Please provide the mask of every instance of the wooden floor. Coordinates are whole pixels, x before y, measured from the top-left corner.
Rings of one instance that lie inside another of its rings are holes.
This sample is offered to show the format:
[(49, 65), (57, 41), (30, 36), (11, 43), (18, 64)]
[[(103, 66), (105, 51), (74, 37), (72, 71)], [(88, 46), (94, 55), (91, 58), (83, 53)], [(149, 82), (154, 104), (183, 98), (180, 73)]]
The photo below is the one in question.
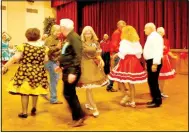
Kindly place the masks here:
[[(147, 84), (148, 83), (136, 85), (136, 98), (137, 106), (136, 108), (124, 107), (119, 105), (119, 102), (122, 96), (122, 92), (111, 93), (106, 91), (105, 87), (96, 89), (93, 89), (95, 99), (100, 112), (99, 118), (89, 117), (85, 122), (85, 126), (73, 128), (68, 126), (67, 124), (71, 119), (71, 115), (65, 100), (62, 95), (62, 81), (60, 80), (58, 84), (58, 98), (64, 102), (62, 105), (51, 105), (41, 97), (39, 98), (37, 111), (37, 115), (34, 117), (30, 116), (26, 119), (21, 119), (17, 117), (17, 114), (21, 112), (21, 101), (19, 96), (13, 96), (7, 93), (6, 86), (13, 75), (17, 67), (15, 64), (7, 74), (2, 76), (2, 131), (188, 131), (188, 75), (177, 75), (175, 79), (169, 80), (165, 86), (165, 91), (170, 97), (163, 100), (163, 105), (159, 108), (150, 109), (145, 107), (145, 103), (151, 99), (149, 94), (149, 90)], [(78, 89), (77, 91), (80, 101), (83, 107), (85, 101), (85, 89)], [(29, 113), (31, 109), (31, 101), (30, 99)]]

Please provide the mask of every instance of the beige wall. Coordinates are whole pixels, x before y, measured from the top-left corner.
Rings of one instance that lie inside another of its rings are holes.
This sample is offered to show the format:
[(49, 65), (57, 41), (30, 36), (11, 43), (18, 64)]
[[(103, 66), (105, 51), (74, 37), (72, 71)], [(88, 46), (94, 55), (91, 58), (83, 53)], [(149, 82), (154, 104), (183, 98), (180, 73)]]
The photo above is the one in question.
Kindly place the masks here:
[[(0, 24), (1, 22), (3, 26), (2, 27), (2, 31), (7, 31), (7, 10), (2, 10), (2, 20), (4, 20), (0, 22)], [(3, 1), (2, 4), (2, 5), (7, 7), (7, 1)]]
[[(43, 26), (44, 28), (43, 22), (46, 16), (47, 17), (55, 17), (56, 13), (55, 9), (51, 8), (51, 2), (49, 1), (35, 1), (34, 3), (30, 3), (26, 1), (5, 1), (1, 3), (6, 6), (6, 10), (3, 10), (2, 15), (2, 30), (4, 30), (8, 32), (12, 37), (11, 43), (16, 45), (26, 41), (25, 35), (24, 35), (26, 30), (29, 28), (35, 27), (40, 29), (41, 33), (42, 36), (43, 32)], [(38, 13), (32, 13), (26, 12), (27, 7), (28, 8), (37, 9), (38, 11)]]

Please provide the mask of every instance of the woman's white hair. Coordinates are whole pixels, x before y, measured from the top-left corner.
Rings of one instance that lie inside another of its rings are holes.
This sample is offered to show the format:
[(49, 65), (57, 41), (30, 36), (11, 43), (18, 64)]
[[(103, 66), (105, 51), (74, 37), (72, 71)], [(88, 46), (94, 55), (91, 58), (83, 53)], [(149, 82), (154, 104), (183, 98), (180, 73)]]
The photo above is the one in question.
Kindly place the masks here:
[(64, 18), (66, 19), (61, 19), (60, 22), (60, 26), (64, 27), (69, 30), (73, 30), (74, 28), (74, 22), (70, 19)]
[(98, 41), (98, 38), (96, 34), (91, 26), (85, 26), (82, 31), (81, 35), (81, 39), (84, 43), (86, 40), (84, 36), (85, 33), (88, 29), (92, 34), (92, 40), (97, 41)]
[(154, 23), (150, 22), (146, 24), (145, 27), (149, 27), (154, 31), (156, 31), (156, 27)]
[(165, 31), (163, 27), (158, 27), (157, 30), (158, 33), (159, 31), (165, 33)]

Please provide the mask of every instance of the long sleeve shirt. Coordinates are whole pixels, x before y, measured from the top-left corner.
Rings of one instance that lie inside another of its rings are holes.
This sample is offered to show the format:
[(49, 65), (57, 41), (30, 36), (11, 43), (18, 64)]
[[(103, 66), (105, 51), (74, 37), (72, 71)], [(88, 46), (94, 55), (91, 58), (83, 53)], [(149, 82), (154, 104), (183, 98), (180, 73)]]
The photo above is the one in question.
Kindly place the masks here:
[(111, 38), (110, 49), (110, 53), (112, 56), (113, 53), (117, 53), (119, 50), (119, 44), (121, 40), (121, 30), (118, 29), (114, 31)]
[(119, 58), (124, 59), (126, 55), (135, 55), (139, 60), (141, 57), (142, 51), (142, 47), (140, 43), (138, 42), (131, 42), (127, 40), (122, 40), (120, 43), (119, 51), (118, 54)]
[(64, 67), (62, 68), (66, 69), (68, 68), (70, 73), (75, 74), (77, 68), (75, 67), (80, 66), (81, 62), (82, 50), (82, 43), (79, 35), (73, 31), (72, 31), (67, 35), (66, 39), (66, 43), (63, 45), (60, 58), (59, 57), (60, 67)]
[(53, 35), (51, 35), (45, 40), (44, 45), (46, 46), (50, 49), (49, 50), (48, 54), (49, 60), (57, 62), (55, 61), (57, 61), (60, 54), (61, 49), (59, 48), (58, 47), (58, 43), (61, 43), (57, 37)]
[(149, 35), (148, 36), (144, 47), (143, 54), (145, 60), (153, 59), (153, 64), (157, 64), (157, 65), (161, 64), (161, 59), (163, 56), (163, 40), (162, 36), (158, 34), (158, 33), (154, 31), (155, 32), (153, 32)]

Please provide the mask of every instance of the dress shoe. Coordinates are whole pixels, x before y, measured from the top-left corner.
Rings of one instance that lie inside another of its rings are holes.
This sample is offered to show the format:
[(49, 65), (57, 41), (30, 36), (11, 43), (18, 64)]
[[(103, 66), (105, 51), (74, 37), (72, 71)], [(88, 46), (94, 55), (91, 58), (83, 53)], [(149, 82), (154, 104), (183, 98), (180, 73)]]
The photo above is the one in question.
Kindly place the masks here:
[(153, 108), (160, 107), (161, 104), (151, 103), (152, 104), (148, 104), (147, 107), (149, 108)]
[(28, 114), (25, 114), (22, 113), (18, 114), (18, 117), (23, 118), (27, 118), (28, 116)]
[(36, 108), (34, 106), (31, 111), (31, 115), (34, 116), (36, 115)]
[(112, 88), (110, 89), (105, 89), (109, 92), (116, 92), (118, 91)]

